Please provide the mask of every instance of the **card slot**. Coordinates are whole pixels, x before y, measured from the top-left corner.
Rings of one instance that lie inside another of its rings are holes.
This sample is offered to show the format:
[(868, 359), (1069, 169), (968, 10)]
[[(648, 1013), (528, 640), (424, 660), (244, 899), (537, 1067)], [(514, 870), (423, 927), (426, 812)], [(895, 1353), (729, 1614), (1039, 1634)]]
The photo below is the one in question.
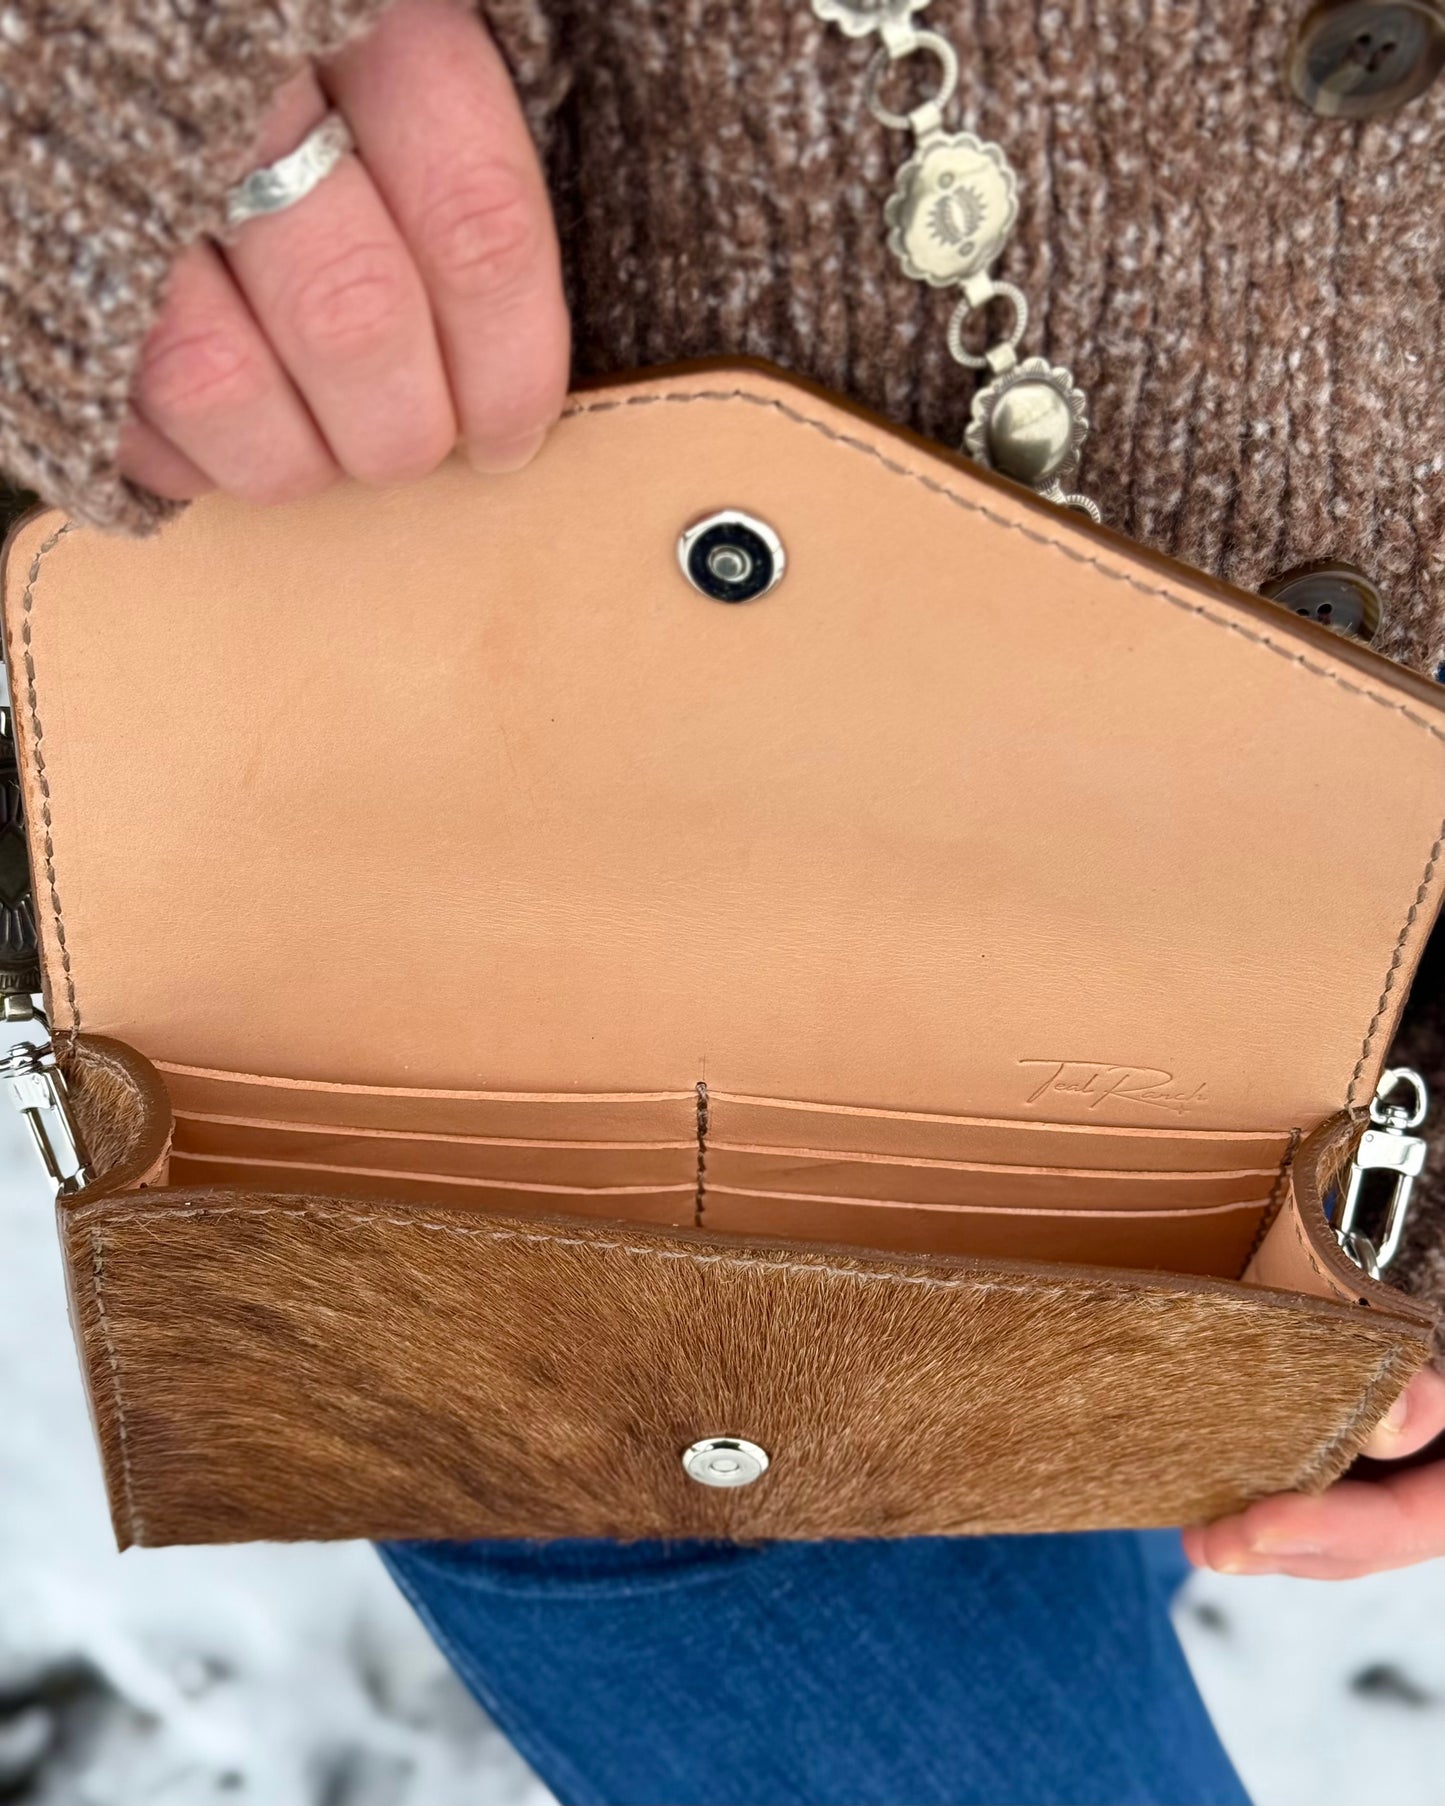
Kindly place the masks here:
[(333, 1083), (217, 1071), (161, 1062), (158, 1069), (177, 1113), (351, 1129), (528, 1140), (667, 1142), (696, 1139), (698, 1105), (695, 1087), (672, 1092), (618, 1093), (542, 1093), (420, 1089)]
[(1079, 1168), (1169, 1171), (1280, 1168), (1293, 1142), (1290, 1130), (1238, 1132), (1196, 1129), (1185, 1123), (1142, 1127), (916, 1113), (745, 1096), (708, 1089), (710, 1141), (769, 1148), (807, 1148), (821, 1152)]
[(709, 1138), (705, 1176), (709, 1195), (718, 1187), (736, 1187), (759, 1194), (796, 1192), (890, 1203), (909, 1202), (943, 1205), (990, 1204), (1005, 1208), (1052, 1205), (1058, 1208), (1148, 1211), (1168, 1200), (1186, 1208), (1247, 1202), (1270, 1194), (1277, 1176), (1272, 1167), (1210, 1172), (1149, 1172), (896, 1159), (872, 1155), (826, 1154), (816, 1150), (774, 1150), (721, 1145)]
[(176, 1118), (175, 1153), (217, 1157), (240, 1157), (446, 1176), (584, 1186), (696, 1184), (697, 1140), (656, 1143), (518, 1140), (359, 1129), (330, 1125), (296, 1125), (249, 1119), (183, 1114)]
[[(707, 1107), (711, 1145), (849, 1156), (1109, 1172), (1278, 1170), (1290, 1148), (1289, 1132), (1200, 1131), (1185, 1126), (1127, 1127), (919, 1113), (763, 1098), (709, 1089)], [(176, 1112), (192, 1117), (219, 1116), (291, 1126), (398, 1134), (432, 1134), (518, 1141), (662, 1144), (694, 1140), (699, 1120), (696, 1087), (654, 1092), (511, 1092), (429, 1089), (303, 1080), (162, 1063), (160, 1069)]]
[(982, 1258), (1021, 1259), (1234, 1277), (1244, 1268), (1268, 1203), (1266, 1199), (1205, 1207), (1148, 1211), (1058, 1210), (948, 1206), (750, 1191), (725, 1187), (708, 1188), (703, 1223), (711, 1231), (852, 1245), (885, 1252), (971, 1254)]
[(485, 1179), (434, 1173), (402, 1173), (359, 1166), (179, 1152), (172, 1157), (170, 1183), (174, 1187), (203, 1186), (310, 1195), (353, 1195), (405, 1201), (431, 1201), (465, 1206), (471, 1202), (486, 1210), (578, 1215), (678, 1226), (692, 1225), (695, 1213), (695, 1184), (583, 1186)]

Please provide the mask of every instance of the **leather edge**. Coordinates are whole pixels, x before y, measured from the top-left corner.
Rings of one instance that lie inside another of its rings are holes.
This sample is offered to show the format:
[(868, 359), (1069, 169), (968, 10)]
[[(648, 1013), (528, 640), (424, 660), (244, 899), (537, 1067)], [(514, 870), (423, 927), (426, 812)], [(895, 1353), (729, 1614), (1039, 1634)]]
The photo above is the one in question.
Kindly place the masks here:
[(644, 393), (661, 385), (689, 385), (700, 378), (751, 377), (756, 383), (803, 396), (963, 478), (970, 486), (1040, 523), (1053, 539), (1062, 525), (1069, 535), (1094, 544), (1200, 597), (1228, 604), (1261, 625), (1350, 666), (1368, 678), (1401, 693), (1439, 719), (1440, 730), (1445, 732), (1445, 690), (1424, 675), (1254, 592), (1243, 589), (1134, 540), (1114, 528), (1095, 523), (1075, 510), (1064, 509), (964, 454), (896, 423), (858, 402), (764, 358), (728, 355), (668, 363), (580, 380), (572, 387), (562, 419), (579, 411), (573, 403), (611, 394)]
[[(12, 734), (15, 748), (38, 937), (38, 953), (46, 1015), (59, 1033), (74, 1037), (80, 1027), (69, 960), (58, 918), (44, 761), (32, 726), (36, 697), (26, 609), (44, 557), (75, 524), (60, 509), (41, 505), (28, 510), (11, 523), (0, 547), (0, 637), (9, 678)], [(21, 543), (36, 534), (35, 556), (23, 584), (11, 572)]]
[[(807, 380), (758, 359), (721, 358), (653, 368), (580, 386), (570, 398), (562, 419), (653, 400), (704, 399), (697, 385), (731, 375), (736, 397), (778, 407), (804, 426), (828, 429), (788, 404), (799, 396), (809, 398), (832, 414), (852, 418), (867, 430), (871, 442), (830, 434), (882, 460), (897, 473), (928, 482), (926, 474), (899, 463), (880, 448), (911, 451), (930, 469), (950, 469), (974, 495), (993, 493), (996, 508), (972, 498), (965, 504), (1118, 578), (1156, 592), (1168, 602), (1203, 615), (1385, 706), (1402, 711), (1433, 736), (1445, 741), (1445, 694), (1438, 685), (1265, 599), (1221, 582), (1047, 502), (1012, 482)], [(46, 780), (29, 647), (28, 622), (13, 619), (18, 582), (10, 567), (23, 537), (41, 535), (24, 587), (20, 608), (27, 609), (43, 558), (73, 526), (57, 509), (32, 510), (13, 525), (0, 552), (0, 607), (13, 674), (22, 643), (30, 708), (13, 711), (35, 890), (44, 872), (50, 907), (39, 910), (42, 977), (50, 1019), (73, 1038), (80, 1030), (79, 1004), (55, 888)], [(1377, 1079), (1409, 988), (1396, 982), (1402, 972), (1412, 974), (1433, 920), (1445, 900), (1441, 868), (1445, 831), (1443, 822), (1393, 947), (1377, 1004), (1340, 1103), (1353, 1107)], [(1366, 690), (1278, 641), (1304, 644), (1373, 680)], [(1261, 625), (1253, 628), (1211, 613), (1204, 603), (1212, 599)], [(1170, 588), (1140, 583), (1138, 569), (1167, 578)], [(1109, 561), (1076, 548), (1090, 542), (1116, 555)], [(1407, 707), (1403, 695), (1427, 712)]]
[[(79, 1233), (93, 1222), (111, 1225), (164, 1220), (173, 1215), (286, 1215), (323, 1222), (352, 1217), (366, 1222), (394, 1213), (399, 1224), (433, 1220), (440, 1230), (462, 1230), (483, 1237), (591, 1247), (708, 1264), (801, 1267), (851, 1279), (949, 1288), (1011, 1280), (1046, 1289), (1082, 1289), (1168, 1298), (1183, 1292), (1305, 1314), (1326, 1320), (1358, 1322), (1359, 1306), (1334, 1297), (1159, 1270), (1089, 1266), (952, 1254), (900, 1254), (853, 1245), (753, 1236), (681, 1226), (660, 1227), (626, 1220), (538, 1213), (522, 1216), (431, 1202), (420, 1204), (368, 1195), (264, 1193), (217, 1188), (170, 1188), (129, 1196), (93, 1187), (64, 1201), (61, 1211), (68, 1226)], [(1387, 1308), (1372, 1314), (1389, 1320), (1388, 1333), (1402, 1332), (1426, 1346), (1429, 1338), (1413, 1317)], [(1410, 1304), (1401, 1294), (1385, 1292), (1389, 1303)]]
[[(107, 1037), (86, 1035), (61, 1048), (60, 1057), (83, 1138), (100, 1168), (90, 1184), (62, 1201), (66, 1209), (92, 1200), (165, 1185), (174, 1127), (169, 1099), (159, 1075), (146, 1059), (124, 1043)], [(120, 1151), (106, 1158), (109, 1146), (119, 1139)], [(103, 1087), (111, 1091), (109, 1098), (95, 1095)]]
[(68, 1199), (57, 1202), (57, 1224), (60, 1240), (68, 1316), (82, 1377), (87, 1411), (104, 1475), (107, 1504), (118, 1551), (123, 1551), (145, 1541), (143, 1528), (136, 1520), (133, 1482), (123, 1418), (118, 1408), (120, 1368), (103, 1303), (103, 1238), (91, 1232), (87, 1252), (84, 1234), (76, 1228), (67, 1210)]
[[(120, 1245), (163, 1259), (165, 1223), (179, 1219), (287, 1216), (330, 1229), (430, 1229), (438, 1234), (553, 1245), (713, 1268), (758, 1267), (847, 1283), (979, 1292), (998, 1289), (1021, 1290), (1086, 1306), (1090, 1296), (1126, 1297), (1161, 1310), (1189, 1295), (1207, 1298), (1224, 1313), (1235, 1307), (1342, 1325), (1373, 1345), (1376, 1360), (1362, 1392), (1351, 1399), (1286, 1483), (1287, 1488), (1318, 1492), (1343, 1472), (1397, 1392), (1427, 1357), (1430, 1341), (1423, 1330), (1397, 1317), (1315, 1297), (1245, 1287), (1229, 1282), (1118, 1270), (997, 1262), (949, 1256), (891, 1256), (810, 1244), (765, 1242), (693, 1231), (560, 1218), (503, 1218), (465, 1209), (388, 1204), (384, 1201), (202, 1191), (70, 1200), (60, 1210), (71, 1309), (109, 1489), (116, 1534), (121, 1546), (176, 1539), (163, 1534), (153, 1539), (137, 1503), (133, 1448), (124, 1399), (126, 1374), (106, 1296), (107, 1264), (115, 1231), (130, 1231)], [(223, 1234), (215, 1253), (225, 1256)]]
[(1241, 1281), (1252, 1288), (1281, 1289), (1291, 1295), (1307, 1284), (1311, 1292), (1355, 1309), (1366, 1308), (1405, 1321), (1429, 1333), (1437, 1322), (1437, 1313), (1425, 1302), (1382, 1281), (1373, 1280), (1344, 1255), (1329, 1224), (1324, 1204), (1328, 1193), (1347, 1164), (1367, 1123), (1363, 1112), (1345, 1112), (1330, 1119), (1302, 1141), (1290, 1170), (1290, 1182), (1282, 1203), (1246, 1267)]

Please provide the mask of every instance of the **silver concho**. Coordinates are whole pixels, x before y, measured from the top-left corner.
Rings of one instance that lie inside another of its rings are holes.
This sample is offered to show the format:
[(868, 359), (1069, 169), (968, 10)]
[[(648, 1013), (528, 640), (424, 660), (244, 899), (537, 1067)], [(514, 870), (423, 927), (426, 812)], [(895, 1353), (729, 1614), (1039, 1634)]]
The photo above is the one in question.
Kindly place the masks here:
[(970, 420), (965, 436), (965, 450), (978, 461), (1035, 488), (1057, 482), (1073, 474), (1088, 430), (1085, 397), (1066, 368), (1051, 365), (1046, 359), (1035, 357), (1024, 360), (979, 390), (973, 398)]
[(838, 25), (847, 36), (857, 38), (864, 37), (891, 22), (903, 22), (929, 4), (929, 0), (811, 0), (812, 11), (820, 21)]
[(936, 286), (951, 286), (989, 267), (1003, 250), (1018, 213), (1015, 175), (1001, 147), (968, 133), (938, 133), (929, 136), (899, 171), (897, 185), (885, 208), (890, 247), (909, 277)]

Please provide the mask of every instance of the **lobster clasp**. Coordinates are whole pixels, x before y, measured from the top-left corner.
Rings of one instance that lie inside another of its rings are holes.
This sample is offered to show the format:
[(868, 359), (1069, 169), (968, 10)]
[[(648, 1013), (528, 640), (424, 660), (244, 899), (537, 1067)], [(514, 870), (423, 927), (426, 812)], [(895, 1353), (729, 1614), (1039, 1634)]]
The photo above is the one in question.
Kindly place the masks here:
[[(88, 1184), (93, 1177), (64, 1078), (50, 1041), (21, 1040), (0, 1051), (0, 1097), (8, 1093), (11, 1103), (26, 1122), (45, 1170), (61, 1196), (73, 1194)], [(12, 997), (5, 999), (4, 1021), (33, 1021), (43, 1029), (44, 1021), (25, 998)]]
[[(1423, 1171), (1427, 1148), (1425, 1138), (1409, 1133), (1423, 1122), (1428, 1109), (1428, 1093), (1422, 1077), (1411, 1068), (1385, 1070), (1368, 1111), (1372, 1126), (1362, 1135), (1349, 1175), (1335, 1232), (1342, 1248), (1372, 1278), (1378, 1279), (1398, 1251), (1407, 1219), (1414, 1182)], [(1382, 1231), (1377, 1244), (1357, 1226), (1363, 1199), (1365, 1174), (1378, 1171), (1394, 1175)], [(1411, 1092), (1410, 1104), (1390, 1100), (1402, 1087)]]

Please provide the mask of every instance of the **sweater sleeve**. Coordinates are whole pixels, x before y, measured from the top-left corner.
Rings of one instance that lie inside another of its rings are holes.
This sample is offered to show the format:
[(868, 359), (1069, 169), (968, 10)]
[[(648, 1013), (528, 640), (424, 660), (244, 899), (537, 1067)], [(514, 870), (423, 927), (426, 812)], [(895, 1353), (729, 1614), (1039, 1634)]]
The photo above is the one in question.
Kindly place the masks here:
[[(125, 482), (115, 466), (118, 437), (140, 348), (160, 308), (168, 274), (181, 251), (221, 227), (225, 192), (249, 167), (249, 150), (273, 93), (308, 57), (332, 52), (368, 26), (388, 0), (0, 0), (0, 473), (98, 526), (143, 533), (161, 522), (173, 507)], [(544, 132), (561, 81), (541, 0), (496, 0), (487, 10), (504, 53), (513, 64), (534, 131)]]

